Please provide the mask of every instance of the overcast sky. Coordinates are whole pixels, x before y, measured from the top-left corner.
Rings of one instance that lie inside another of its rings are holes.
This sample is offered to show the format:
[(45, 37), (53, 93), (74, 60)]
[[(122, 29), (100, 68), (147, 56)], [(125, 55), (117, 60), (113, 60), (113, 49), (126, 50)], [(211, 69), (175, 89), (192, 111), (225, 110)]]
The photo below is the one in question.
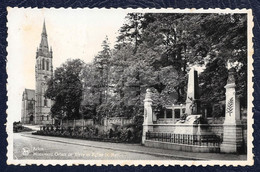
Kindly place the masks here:
[(18, 108), (12, 109), (12, 115), (16, 120), (20, 120), (22, 95), (24, 88), (35, 89), (35, 65), (36, 51), (40, 44), (43, 22), (45, 18), (49, 47), (52, 46), (53, 54), (53, 62), (54, 70), (68, 59), (80, 58), (87, 63), (92, 61), (94, 57), (101, 49), (101, 44), (107, 35), (112, 48), (116, 40), (119, 28), (123, 25), (126, 14), (126, 11), (120, 10), (119, 11), (102, 9), (103, 10), (79, 9), (71, 10), (59, 9), (28, 9), (8, 8), (8, 50), (8, 62), (7, 66), (8, 70), (8, 89), (9, 107), (14, 105)]

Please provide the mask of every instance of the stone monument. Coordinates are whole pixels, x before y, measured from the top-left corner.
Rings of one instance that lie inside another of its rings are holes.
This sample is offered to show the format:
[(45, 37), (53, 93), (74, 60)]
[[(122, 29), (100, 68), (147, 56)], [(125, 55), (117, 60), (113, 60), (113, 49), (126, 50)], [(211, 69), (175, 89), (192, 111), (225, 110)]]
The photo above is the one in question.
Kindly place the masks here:
[(202, 117), (202, 115), (198, 114), (200, 110), (199, 95), (198, 79), (198, 75), (197, 71), (193, 68), (192, 67), (188, 75), (188, 86), (187, 90), (186, 107), (185, 112), (187, 116), (186, 119), (178, 121), (176, 124), (181, 125), (177, 127), (176, 128), (174, 132), (174, 133), (181, 134), (190, 134), (192, 135), (200, 133), (201, 131), (199, 126), (200, 120)]
[(229, 71), (229, 77), (228, 75), (227, 85), (225, 86), (226, 90), (226, 105), (225, 120), (223, 126), (223, 142), (221, 145), (221, 152), (230, 153), (235, 153), (239, 151), (242, 147), (242, 139), (243, 141), (242, 134), (242, 128), (238, 125), (241, 125), (240, 108), (240, 102), (238, 97), (236, 94), (235, 74), (235, 70), (236, 69), (232, 68)]
[(146, 132), (150, 131), (151, 133), (153, 130), (153, 125), (152, 127), (153, 121), (153, 115), (152, 104), (153, 102), (151, 97), (152, 95), (152, 93), (150, 89), (147, 89), (146, 92), (144, 103), (144, 116), (143, 129), (142, 140), (142, 144), (144, 144), (146, 137)]

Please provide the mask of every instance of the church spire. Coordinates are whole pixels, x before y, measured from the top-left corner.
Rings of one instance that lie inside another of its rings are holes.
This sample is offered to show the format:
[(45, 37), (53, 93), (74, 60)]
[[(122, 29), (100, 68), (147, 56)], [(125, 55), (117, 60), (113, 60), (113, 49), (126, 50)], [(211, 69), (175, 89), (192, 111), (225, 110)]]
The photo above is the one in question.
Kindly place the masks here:
[(42, 35), (41, 39), (40, 48), (42, 50), (48, 50), (48, 47), (47, 34), (45, 23), (45, 21), (44, 19), (43, 26), (41, 37)]
[(42, 36), (47, 36), (46, 28), (45, 23), (45, 18), (44, 20), (42, 34)]

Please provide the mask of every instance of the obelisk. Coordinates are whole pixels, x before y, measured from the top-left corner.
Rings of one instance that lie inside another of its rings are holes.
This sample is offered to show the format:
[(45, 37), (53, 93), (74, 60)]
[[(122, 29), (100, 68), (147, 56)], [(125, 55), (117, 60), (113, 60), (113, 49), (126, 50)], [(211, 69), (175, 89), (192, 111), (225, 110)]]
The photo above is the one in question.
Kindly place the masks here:
[(190, 69), (188, 76), (188, 86), (187, 90), (186, 107), (186, 112), (185, 112), (187, 115), (198, 114), (199, 110), (199, 100), (198, 102), (199, 96), (198, 78), (198, 72), (193, 68)]

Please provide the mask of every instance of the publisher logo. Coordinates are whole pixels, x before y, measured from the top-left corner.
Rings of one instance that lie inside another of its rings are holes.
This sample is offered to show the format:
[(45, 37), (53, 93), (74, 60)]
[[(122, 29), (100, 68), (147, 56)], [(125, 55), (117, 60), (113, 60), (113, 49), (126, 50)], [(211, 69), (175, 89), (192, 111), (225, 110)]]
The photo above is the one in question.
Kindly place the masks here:
[(30, 152), (30, 149), (28, 147), (24, 147), (23, 149), (22, 147), (22, 155), (24, 156), (28, 156)]

